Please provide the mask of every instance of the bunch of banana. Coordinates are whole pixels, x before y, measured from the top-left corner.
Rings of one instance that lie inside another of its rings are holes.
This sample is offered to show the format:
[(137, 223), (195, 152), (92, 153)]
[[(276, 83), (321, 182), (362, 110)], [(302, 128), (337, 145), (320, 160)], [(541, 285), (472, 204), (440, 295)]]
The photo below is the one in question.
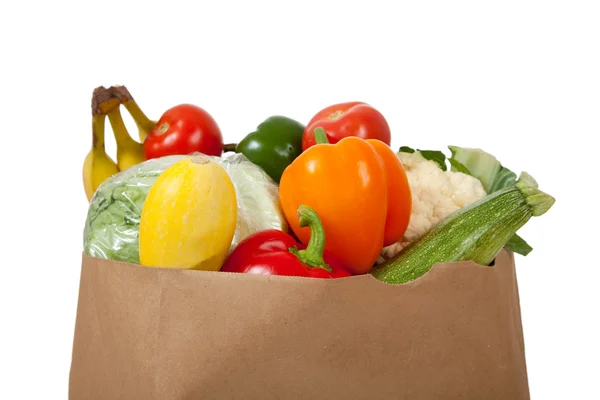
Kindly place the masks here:
[[(83, 169), (83, 180), (85, 192), (89, 202), (100, 185), (105, 180), (118, 172), (145, 161), (142, 142), (156, 123), (148, 119), (135, 102), (125, 86), (113, 86), (107, 89), (101, 86), (95, 89), (92, 98), (92, 147), (84, 160)], [(117, 144), (117, 160), (116, 162), (105, 152), (105, 120), (108, 116)], [(120, 110), (121, 104), (129, 111), (137, 125), (140, 142), (135, 141), (129, 134), (122, 118)]]

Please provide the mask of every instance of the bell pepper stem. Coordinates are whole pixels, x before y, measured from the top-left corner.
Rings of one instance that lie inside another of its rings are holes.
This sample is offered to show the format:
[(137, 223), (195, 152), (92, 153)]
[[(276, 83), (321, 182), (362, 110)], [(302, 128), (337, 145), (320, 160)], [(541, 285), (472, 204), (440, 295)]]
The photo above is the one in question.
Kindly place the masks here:
[(224, 152), (235, 152), (236, 150), (237, 144), (235, 143), (227, 143), (229, 144), (225, 144), (223, 148)]
[(300, 227), (309, 227), (311, 231), (310, 239), (306, 249), (302, 250), (298, 250), (295, 246), (288, 250), (295, 255), (300, 261), (309, 266), (315, 268), (321, 268), (331, 272), (331, 267), (325, 263), (323, 256), (325, 245), (325, 232), (321, 221), (315, 210), (308, 206), (304, 205), (300, 205), (297, 213), (300, 218), (299, 223)]
[(316, 143), (319, 144), (329, 144), (329, 141), (325, 132), (323, 128), (319, 127), (317, 127), (314, 131), (314, 135)]

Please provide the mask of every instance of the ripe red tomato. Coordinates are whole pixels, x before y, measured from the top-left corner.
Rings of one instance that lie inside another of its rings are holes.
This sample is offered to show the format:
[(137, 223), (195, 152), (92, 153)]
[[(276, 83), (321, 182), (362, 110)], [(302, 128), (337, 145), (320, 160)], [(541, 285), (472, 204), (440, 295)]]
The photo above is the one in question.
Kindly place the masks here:
[(391, 142), (391, 134), (389, 125), (383, 115), (377, 110), (371, 106), (363, 102), (348, 102), (329, 106), (317, 113), (311, 120), (306, 127), (303, 136), (302, 146), (304, 150), (316, 144), (314, 136), (314, 131), (318, 126), (324, 129), (330, 143), (336, 143), (345, 137), (354, 136), (366, 139), (377, 139), (385, 143), (389, 146)]
[(190, 104), (181, 104), (166, 111), (146, 138), (143, 144), (146, 159), (150, 159), (170, 155), (186, 155), (193, 152), (198, 152), (213, 156), (221, 156), (223, 149), (223, 140), (221, 132), (217, 124), (210, 114), (201, 108)]

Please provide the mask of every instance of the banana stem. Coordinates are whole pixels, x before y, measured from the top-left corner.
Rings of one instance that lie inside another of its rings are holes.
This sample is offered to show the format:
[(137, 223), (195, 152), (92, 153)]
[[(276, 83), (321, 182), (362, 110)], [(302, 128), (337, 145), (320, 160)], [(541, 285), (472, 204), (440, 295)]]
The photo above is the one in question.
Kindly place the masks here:
[(128, 132), (121, 115), (119, 106), (109, 112), (108, 115), (109, 120), (118, 146), (123, 147), (127, 146), (133, 142), (135, 142), (131, 137)]
[(118, 107), (120, 103), (120, 99), (114, 96), (114, 95), (110, 88), (107, 89), (101, 86), (94, 89), (92, 97), (92, 115), (94, 116), (102, 114), (106, 114), (116, 107)]

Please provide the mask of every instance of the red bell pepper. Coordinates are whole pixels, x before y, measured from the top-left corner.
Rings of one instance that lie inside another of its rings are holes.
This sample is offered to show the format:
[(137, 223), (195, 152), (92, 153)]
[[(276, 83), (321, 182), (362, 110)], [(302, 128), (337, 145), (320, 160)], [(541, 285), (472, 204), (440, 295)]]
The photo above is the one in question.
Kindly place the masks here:
[(277, 275), (322, 278), (334, 278), (351, 276), (350, 272), (344, 268), (336, 257), (330, 254), (324, 254), (325, 240), (325, 233), (320, 219), (313, 209), (302, 204), (297, 211), (300, 218), (300, 226), (310, 226), (311, 236), (307, 246), (297, 242), (293, 237), (279, 230), (273, 229), (260, 231), (249, 236), (240, 242), (226, 260), (220, 271), (272, 275)]

